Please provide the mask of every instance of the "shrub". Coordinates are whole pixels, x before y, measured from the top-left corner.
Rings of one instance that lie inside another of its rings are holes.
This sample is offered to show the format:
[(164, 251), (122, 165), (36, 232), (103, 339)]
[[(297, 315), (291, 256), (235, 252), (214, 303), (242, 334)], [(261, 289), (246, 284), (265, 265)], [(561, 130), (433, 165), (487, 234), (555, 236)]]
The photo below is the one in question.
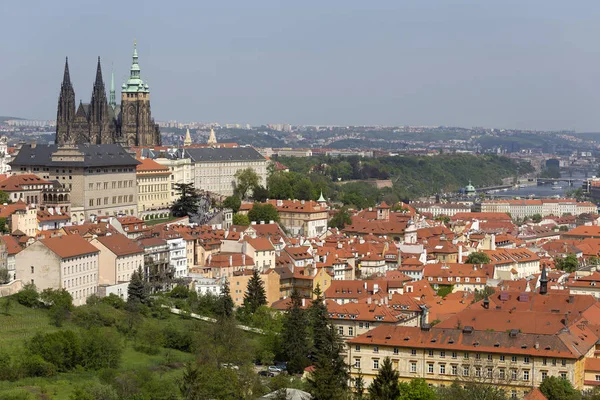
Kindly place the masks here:
[(123, 348), (121, 339), (116, 331), (110, 328), (93, 328), (81, 335), (81, 344), (82, 364), (86, 369), (93, 370), (98, 370), (104, 368), (116, 368), (120, 365)]
[(45, 360), (39, 355), (35, 354), (24, 357), (21, 364), (21, 368), (23, 372), (26, 376), (33, 377), (49, 377), (53, 376), (57, 373), (57, 369), (55, 365)]
[(20, 304), (30, 308), (37, 307), (40, 303), (39, 298), (39, 294), (34, 284), (26, 284), (15, 296), (17, 300)]
[(44, 334), (38, 333), (27, 343), (28, 350), (34, 355), (38, 355), (45, 361), (54, 365), (58, 371), (62, 372), (71, 370), (80, 364), (82, 355), (79, 336), (70, 330), (62, 330), (57, 332)]
[(160, 328), (156, 322), (149, 320), (140, 326), (136, 335), (136, 341), (134, 347), (135, 350), (146, 354), (153, 355), (160, 353), (160, 348), (164, 343), (164, 337)]
[(87, 305), (76, 308), (73, 312), (72, 317), (73, 322), (82, 328), (89, 329), (93, 327), (101, 327), (116, 326), (118, 315), (112, 307), (106, 304), (99, 303), (99, 304), (92, 306)]
[(123, 299), (118, 296), (114, 294), (110, 294), (109, 296), (103, 297), (100, 301), (104, 304), (110, 305), (111, 306), (116, 309), (124, 309), (126, 304), (126, 303)]

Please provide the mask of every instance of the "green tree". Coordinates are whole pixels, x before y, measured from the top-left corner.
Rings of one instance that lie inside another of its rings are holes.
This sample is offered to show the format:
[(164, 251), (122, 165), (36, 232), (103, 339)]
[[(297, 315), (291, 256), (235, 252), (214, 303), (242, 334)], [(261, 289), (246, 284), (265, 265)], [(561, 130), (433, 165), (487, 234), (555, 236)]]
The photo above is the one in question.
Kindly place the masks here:
[(191, 362), (186, 363), (185, 369), (179, 386), (181, 394), (184, 400), (204, 400), (202, 396), (200, 385), (200, 374), (198, 366), (194, 363), (190, 361)]
[(554, 376), (549, 376), (543, 380), (539, 388), (542, 393), (550, 400), (577, 400), (581, 399), (581, 393), (572, 386), (571, 382), (566, 379), (561, 378)]
[(0, 204), (11, 204), (12, 202), (8, 193), (4, 191), (0, 191)]
[(490, 259), (488, 255), (486, 253), (482, 252), (476, 252), (469, 254), (465, 262), (467, 264), (488, 264), (490, 263)]
[(0, 284), (5, 284), (9, 283), (10, 279), (10, 275), (7, 268), (0, 268)]
[(474, 382), (470, 381), (466, 382), (461, 381), (461, 382), (456, 381), (450, 386), (438, 389), (438, 394), (440, 399), (465, 400), (479, 399), (482, 400), (508, 400), (507, 395), (500, 385), (496, 385), (478, 382)]
[(0, 233), (5, 233), (3, 234), (9, 233), (9, 228), (7, 222), (7, 218), (5, 217), (0, 217)]
[(240, 207), (241, 207), (241, 201), (239, 197), (237, 196), (229, 196), (223, 201), (223, 205), (224, 207), (232, 209), (234, 214), (238, 212)]
[(342, 355), (344, 347), (343, 342), (332, 324), (327, 324), (327, 316), (324, 316), (324, 321), (327, 325), (324, 340), (315, 356), (316, 360), (315, 367), (308, 380), (309, 386), (309, 390), (315, 399), (324, 400), (343, 400), (347, 398), (348, 392), (348, 384), (350, 377), (347, 366)]
[(532, 222), (536, 223), (540, 223), (541, 222), (543, 218), (541, 214), (537, 213), (531, 217)]
[(271, 221), (279, 222), (279, 217), (277, 209), (271, 204), (266, 204), (254, 203), (253, 208), (249, 211), (248, 216), (249, 220), (257, 222), (264, 221), (267, 223)]
[(307, 320), (305, 310), (302, 309), (302, 299), (299, 292), (294, 287), (290, 299), (291, 301), (284, 319), (282, 331), (282, 335), (283, 350), (285, 358), (288, 362), (287, 368), (289, 373), (294, 374), (298, 374), (303, 373), (305, 367), (309, 365), (308, 357), (310, 349), (309, 337), (307, 327)]
[(244, 297), (243, 308), (248, 312), (252, 314), (256, 312), (258, 308), (267, 304), (266, 294), (264, 286), (264, 283), (260, 277), (257, 269), (254, 269), (251, 277), (248, 282), (247, 292)]
[(244, 226), (248, 226), (250, 225), (250, 221), (247, 214), (234, 214), (232, 218), (232, 224), (235, 225)]
[(128, 285), (128, 297), (127, 301), (130, 303), (136, 303), (146, 304), (148, 300), (148, 292), (146, 284), (144, 278), (144, 274), (140, 266), (137, 271), (132, 274), (130, 281)]
[(477, 302), (483, 300), (484, 298), (492, 296), (495, 292), (493, 288), (489, 286), (485, 286), (484, 289), (480, 290), (475, 290), (474, 297), (474, 302)]
[(235, 184), (234, 193), (241, 199), (246, 199), (248, 192), (253, 189), (257, 187), (260, 183), (260, 179), (256, 171), (252, 168), (247, 168), (242, 170), (238, 170), (235, 174)]
[(323, 352), (328, 343), (329, 317), (327, 308), (325, 304), (321, 289), (318, 283), (314, 291), (314, 298), (308, 310), (308, 315), (313, 341), (313, 354), (318, 354)]
[(84, 384), (76, 387), (70, 395), (69, 400), (118, 400), (118, 395), (116, 391), (112, 386), (105, 384), (94, 382)]
[(173, 216), (178, 217), (190, 216), (197, 213), (200, 197), (192, 183), (175, 183), (175, 189), (179, 197), (171, 206), (171, 212)]
[(81, 342), (82, 366), (89, 370), (99, 370), (105, 368), (118, 368), (120, 364), (123, 350), (123, 346), (121, 338), (114, 328), (93, 328), (82, 333)]
[(354, 378), (354, 400), (363, 400), (365, 399), (364, 395), (365, 391), (365, 384), (364, 377), (361, 370), (359, 370), (356, 378)]
[(81, 363), (82, 357), (80, 337), (70, 330), (60, 330), (56, 332), (43, 334), (38, 332), (26, 345), (27, 349), (34, 355), (39, 355), (43, 360), (52, 364), (57, 368), (57, 370), (63, 372), (71, 370)]
[(393, 368), (392, 362), (389, 357), (385, 357), (376, 377), (368, 389), (370, 396), (370, 400), (395, 400), (400, 396), (399, 381), (399, 372)]
[(568, 272), (572, 272), (576, 271), (579, 265), (579, 261), (574, 253), (570, 253), (563, 257), (557, 257), (554, 261), (557, 269), (562, 270)]
[(229, 281), (225, 280), (218, 300), (216, 306), (215, 314), (219, 317), (224, 318), (230, 318), (233, 314), (234, 303), (230, 293)]
[(438, 400), (439, 398), (438, 394), (434, 388), (430, 387), (428, 383), (422, 378), (416, 378), (418, 379), (413, 379), (409, 382), (403, 382), (399, 384), (400, 395), (396, 400)]
[(40, 298), (44, 303), (50, 307), (50, 316), (54, 324), (59, 328), (67, 318), (73, 307), (71, 294), (65, 289), (56, 290), (48, 288), (41, 293)]
[(259, 186), (254, 187), (252, 197), (254, 201), (259, 202), (265, 202), (269, 197), (269, 193), (268, 189), (261, 185), (257, 185)]
[(352, 220), (351, 215), (348, 210), (347, 207), (343, 207), (335, 213), (329, 222), (328, 225), (333, 228), (343, 229), (346, 226), (352, 224)]
[(34, 284), (26, 284), (16, 295), (16, 299), (18, 303), (27, 307), (34, 307), (39, 305), (39, 294)]
[(267, 183), (267, 187), (269, 191), (269, 198), (276, 199), (290, 199), (294, 197), (293, 193), (294, 193), (290, 177), (295, 175), (294, 173), (276, 172), (269, 176)]

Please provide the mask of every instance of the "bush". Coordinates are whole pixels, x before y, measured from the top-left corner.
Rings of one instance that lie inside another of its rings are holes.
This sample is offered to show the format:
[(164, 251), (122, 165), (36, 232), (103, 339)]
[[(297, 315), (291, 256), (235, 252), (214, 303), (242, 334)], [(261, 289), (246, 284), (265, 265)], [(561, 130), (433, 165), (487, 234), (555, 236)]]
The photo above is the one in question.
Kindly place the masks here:
[(164, 338), (163, 333), (157, 323), (149, 320), (144, 322), (143, 326), (140, 326), (136, 335), (136, 342), (134, 346), (134, 350), (150, 355), (154, 355), (160, 353), (160, 347), (162, 347), (164, 343)]
[(81, 345), (82, 365), (89, 370), (97, 370), (105, 368), (116, 368), (120, 365), (123, 348), (121, 338), (115, 330), (108, 328), (93, 328), (83, 334), (81, 338)]
[(190, 291), (187, 286), (183, 285), (179, 285), (175, 287), (168, 294), (169, 297), (174, 298), (182, 299), (186, 299), (190, 296)]
[(114, 294), (110, 294), (109, 296), (103, 297), (100, 301), (104, 304), (110, 305), (112, 307), (116, 309), (124, 309), (126, 304), (126, 303), (123, 299), (118, 296)]
[(85, 329), (89, 329), (93, 327), (107, 327), (116, 325), (118, 315), (112, 307), (106, 304), (101, 303), (91, 306), (87, 305), (76, 308), (73, 312), (72, 317), (72, 321), (79, 326)]
[(57, 332), (44, 334), (38, 333), (27, 343), (28, 350), (34, 355), (40, 356), (43, 360), (54, 365), (58, 371), (65, 372), (73, 369), (81, 363), (82, 354), (79, 336), (70, 330), (62, 330)]
[(39, 298), (39, 294), (34, 284), (26, 284), (15, 296), (17, 300), (20, 304), (31, 308), (39, 306), (40, 303)]
[(22, 360), (21, 367), (22, 371), (26, 376), (31, 377), (50, 377), (56, 375), (57, 369), (55, 365), (43, 359), (40, 355), (35, 354), (27, 356)]
[(193, 340), (189, 331), (184, 331), (178, 330), (174, 325), (169, 325), (164, 328), (163, 332), (164, 340), (164, 347), (178, 350), (186, 352), (190, 352)]
[(98, 383), (93, 383), (76, 387), (70, 397), (70, 400), (118, 400), (118, 395), (116, 391), (112, 386), (104, 384)]

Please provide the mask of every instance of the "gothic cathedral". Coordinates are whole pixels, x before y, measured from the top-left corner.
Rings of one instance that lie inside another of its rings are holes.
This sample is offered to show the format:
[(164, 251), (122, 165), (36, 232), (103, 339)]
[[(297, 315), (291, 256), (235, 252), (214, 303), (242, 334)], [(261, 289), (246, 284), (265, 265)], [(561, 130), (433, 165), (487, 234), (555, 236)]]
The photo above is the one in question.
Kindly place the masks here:
[(116, 104), (116, 100), (114, 84), (114, 75), (111, 76), (110, 97), (108, 101), (102, 76), (101, 66), (99, 57), (90, 105), (80, 102), (76, 110), (75, 101), (75, 93), (69, 76), (68, 58), (65, 64), (64, 76), (60, 92), (57, 113), (55, 142), (60, 145), (65, 144), (104, 144), (119, 143), (125, 146), (152, 146), (161, 144), (161, 137), (158, 125), (154, 121), (151, 115), (149, 85), (141, 80), (136, 46), (134, 42), (133, 61), (130, 70), (130, 76), (126, 83), (122, 84), (121, 105)]

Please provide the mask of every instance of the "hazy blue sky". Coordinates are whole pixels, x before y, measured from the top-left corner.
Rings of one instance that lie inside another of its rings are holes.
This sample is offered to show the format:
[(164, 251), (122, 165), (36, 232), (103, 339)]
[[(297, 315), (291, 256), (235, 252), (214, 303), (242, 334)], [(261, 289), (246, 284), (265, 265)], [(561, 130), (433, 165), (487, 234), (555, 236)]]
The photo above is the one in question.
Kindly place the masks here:
[(600, 130), (600, 1), (501, 0), (286, 1), (100, 1), (1, 1), (0, 6), (0, 114), (37, 119), (54, 119), (65, 57), (69, 55), (71, 75), (77, 98), (89, 102), (98, 55), (102, 57), (107, 89), (112, 64), (119, 87), (128, 72), (133, 39), (137, 39), (143, 79), (149, 80), (154, 118), (210, 122), (320, 124), (391, 124), (481, 126), (508, 128)]

